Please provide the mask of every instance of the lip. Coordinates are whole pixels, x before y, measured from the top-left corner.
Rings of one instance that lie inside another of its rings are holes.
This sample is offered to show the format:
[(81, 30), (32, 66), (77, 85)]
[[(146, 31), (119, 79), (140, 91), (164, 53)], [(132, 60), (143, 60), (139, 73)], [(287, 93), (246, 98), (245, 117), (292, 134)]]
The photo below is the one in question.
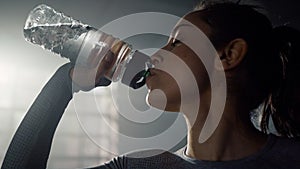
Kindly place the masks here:
[(149, 68), (150, 76), (155, 76), (153, 75), (157, 74), (157, 70), (154, 68), (150, 68), (150, 70)]
[(154, 76), (155, 76), (156, 73), (154, 72), (152, 68), (150, 70), (149, 68), (150, 75), (146, 77), (146, 84), (148, 80), (149, 82), (149, 78), (150, 79)]
[(152, 83), (154, 82), (151, 82), (153, 78), (157, 76), (158, 75), (160, 70), (154, 68), (150, 68), (149, 71), (150, 71), (150, 75), (146, 78), (146, 84), (149, 89), (151, 89)]

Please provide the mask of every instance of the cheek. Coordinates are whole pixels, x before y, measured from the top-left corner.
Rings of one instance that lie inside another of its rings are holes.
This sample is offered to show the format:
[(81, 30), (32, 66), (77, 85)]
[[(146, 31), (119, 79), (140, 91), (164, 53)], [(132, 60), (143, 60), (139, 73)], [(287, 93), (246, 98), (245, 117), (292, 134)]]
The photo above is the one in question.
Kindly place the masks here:
[[(181, 103), (187, 103), (199, 99), (199, 90), (206, 88), (209, 83), (205, 69), (202, 63), (198, 57), (194, 56), (192, 52), (185, 51), (173, 50), (175, 57), (171, 57), (170, 55), (164, 55), (164, 62), (155, 68), (162, 70), (164, 72), (156, 77), (152, 81), (152, 86), (156, 87), (151, 89), (156, 89), (161, 91), (151, 90), (148, 95), (148, 103), (152, 106), (162, 109), (162, 105), (166, 104), (167, 109), (171, 109), (170, 105), (177, 108), (180, 107)], [(181, 51), (181, 56), (177, 55)]]
[[(201, 92), (205, 91), (203, 90), (207, 90), (210, 85), (209, 76), (205, 66), (204, 65), (200, 58), (193, 54), (192, 55), (191, 53), (190, 58), (187, 62), (191, 71), (192, 71), (193, 77), (192, 77), (194, 81), (193, 82), (193, 83), (196, 83), (197, 87), (201, 94)], [(189, 87), (190, 88), (194, 86), (193, 84), (189, 84), (188, 88)], [(190, 83), (192, 83), (192, 82), (191, 80)]]
[(181, 100), (180, 91), (178, 86), (174, 78), (173, 78), (169, 75), (165, 73), (163, 75), (156, 79), (156, 81), (159, 85), (155, 88), (151, 90), (149, 90), (147, 97), (148, 104), (152, 106), (162, 110), (173, 111), (178, 111), (177, 107), (180, 107)]
[(198, 87), (198, 88), (200, 92), (201, 93), (209, 89), (210, 87), (210, 81), (209, 76), (207, 72), (204, 67), (203, 65), (203, 67), (199, 67), (198, 71), (194, 73), (195, 75), (195, 79), (197, 83)]
[(200, 99), (199, 90), (198, 86), (200, 86), (197, 82), (197, 78), (193, 76), (194, 77), (190, 77), (186, 76), (185, 72), (181, 72), (176, 75), (176, 77), (173, 77), (169, 75), (165, 75), (155, 82), (159, 83), (159, 85), (154, 89), (149, 91), (147, 99), (149, 105), (150, 105), (156, 108), (163, 110), (175, 112), (179, 112), (181, 104), (194, 102), (195, 101)]
[(182, 82), (183, 86), (183, 89), (187, 88), (192, 90), (190, 91), (195, 91), (195, 85), (201, 91), (205, 90), (210, 85), (209, 80), (208, 74), (206, 70), (206, 68), (200, 58), (191, 50), (187, 47), (186, 46), (173, 51), (176, 53), (182, 53), (181, 58), (185, 65), (185, 67), (181, 69), (182, 68), (178, 68), (178, 69), (185, 70), (185, 72), (177, 72), (176, 75), (178, 74), (179, 75), (175, 78), (179, 80), (178, 81)]

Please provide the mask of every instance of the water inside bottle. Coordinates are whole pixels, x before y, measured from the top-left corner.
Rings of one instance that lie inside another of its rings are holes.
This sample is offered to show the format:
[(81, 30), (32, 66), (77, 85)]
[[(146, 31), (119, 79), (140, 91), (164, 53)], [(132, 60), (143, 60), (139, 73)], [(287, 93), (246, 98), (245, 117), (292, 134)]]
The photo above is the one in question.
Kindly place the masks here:
[[(46, 5), (42, 4), (34, 8), (29, 14), (25, 24), (23, 32), (26, 40), (41, 47), (68, 59), (73, 63), (93, 68), (99, 64), (102, 57), (106, 55), (108, 51), (112, 49), (121, 40), (83, 23), (61, 13)], [(113, 65), (105, 76), (108, 79), (114, 82), (119, 80), (123, 83), (135, 89), (144, 85), (146, 78), (150, 73), (148, 69), (151, 68), (151, 64), (146, 61), (149, 60), (149, 56), (132, 49), (130, 45), (122, 41), (122, 45), (117, 53), (111, 57), (115, 57)]]
[(48, 25), (40, 25), (32, 27), (28, 29), (24, 29), (24, 35), (26, 40), (34, 44), (40, 45), (42, 47), (51, 51), (55, 51), (55, 53), (61, 54), (65, 43), (68, 41), (73, 40), (77, 40), (82, 34), (87, 32), (88, 30), (80, 25), (72, 25), (66, 24), (56, 25), (50, 24)]
[(80, 36), (84, 36), (84, 34), (89, 31), (89, 26), (62, 14), (49, 7), (45, 5), (39, 5), (33, 10), (32, 10), (27, 19), (24, 28), (24, 35), (26, 40), (32, 43), (40, 46), (46, 49), (56, 53), (61, 54), (66, 43), (71, 40), (77, 40)]

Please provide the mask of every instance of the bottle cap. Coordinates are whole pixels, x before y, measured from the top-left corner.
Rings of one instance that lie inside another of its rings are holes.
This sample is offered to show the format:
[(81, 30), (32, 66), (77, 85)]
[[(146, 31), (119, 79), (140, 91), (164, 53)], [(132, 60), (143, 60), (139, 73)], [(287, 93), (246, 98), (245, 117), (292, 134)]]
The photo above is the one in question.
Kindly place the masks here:
[(144, 85), (146, 83), (144, 82), (143, 82), (144, 84), (141, 84), (137, 85), (137, 82), (146, 75), (147, 69), (145, 64), (149, 61), (150, 57), (142, 52), (136, 51), (133, 55), (129, 62), (126, 66), (126, 68), (122, 77), (121, 81), (122, 83), (135, 89), (136, 89)]

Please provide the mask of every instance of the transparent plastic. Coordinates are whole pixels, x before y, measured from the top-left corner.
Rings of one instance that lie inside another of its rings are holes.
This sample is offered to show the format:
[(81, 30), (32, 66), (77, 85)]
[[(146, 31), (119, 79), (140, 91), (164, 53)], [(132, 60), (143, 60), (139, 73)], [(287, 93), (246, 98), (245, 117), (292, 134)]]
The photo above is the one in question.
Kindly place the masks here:
[[(83, 23), (55, 10), (47, 5), (41, 4), (34, 8), (29, 14), (24, 27), (24, 36), (27, 41), (40, 46), (45, 49), (55, 53), (63, 57), (70, 59), (70, 61), (84, 66), (93, 67), (97, 66), (101, 60), (114, 45), (121, 43), (122, 45), (118, 53), (113, 60), (114, 64), (105, 77), (114, 82), (121, 79), (125, 71), (127, 64), (129, 63), (136, 52), (130, 45), (112, 36)], [(152, 67), (149, 59), (145, 59), (141, 62), (144, 62), (143, 70), (138, 70), (145, 72), (149, 67)]]

